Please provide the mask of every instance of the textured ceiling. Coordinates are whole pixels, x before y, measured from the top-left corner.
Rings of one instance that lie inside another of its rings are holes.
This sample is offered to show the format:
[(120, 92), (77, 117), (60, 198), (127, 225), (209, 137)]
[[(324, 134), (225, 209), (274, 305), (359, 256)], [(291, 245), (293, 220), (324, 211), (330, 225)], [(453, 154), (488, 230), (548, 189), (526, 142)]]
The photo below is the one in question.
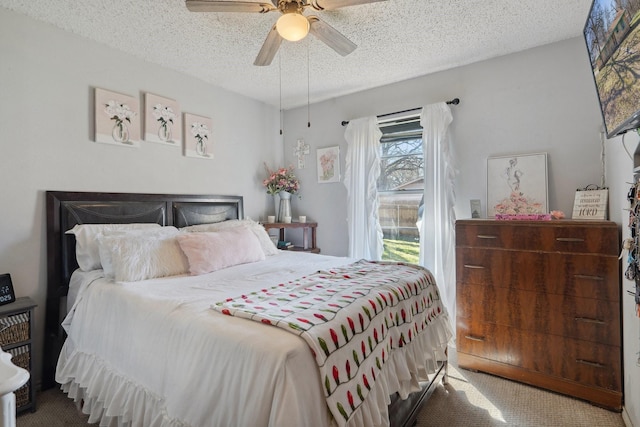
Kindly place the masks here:
[(394, 0), (319, 12), (309, 8), (305, 14), (316, 14), (359, 46), (347, 57), (340, 56), (311, 35), (299, 43), (284, 41), (271, 66), (258, 68), (252, 64), (268, 32), (279, 16), (278, 12), (263, 14), (239, 13), (199, 13), (187, 11), (183, 0), (0, 0), (0, 6), (52, 24), (63, 29), (131, 54), (144, 60), (197, 77), (207, 82), (278, 107), (282, 91), (282, 107), (287, 109), (306, 104), (308, 94), (311, 103), (503, 55), (581, 35), (591, 0)]

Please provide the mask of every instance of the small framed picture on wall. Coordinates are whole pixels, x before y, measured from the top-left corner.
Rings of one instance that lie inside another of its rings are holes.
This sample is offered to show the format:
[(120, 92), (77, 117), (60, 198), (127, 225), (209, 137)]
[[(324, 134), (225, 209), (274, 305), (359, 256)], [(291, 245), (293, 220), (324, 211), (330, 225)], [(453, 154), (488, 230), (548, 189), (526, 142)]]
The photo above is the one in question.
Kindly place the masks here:
[(179, 105), (177, 101), (149, 93), (145, 93), (145, 116), (144, 137), (145, 141), (159, 143), (170, 146), (181, 147), (182, 143), (182, 125)]
[(95, 88), (95, 141), (97, 142), (127, 147), (139, 147), (140, 143), (140, 115), (139, 102), (138, 98), (98, 88)]
[(212, 119), (207, 117), (195, 115), (188, 113), (184, 113), (184, 152), (185, 156), (189, 157), (205, 159), (213, 159), (213, 143), (211, 135), (212, 129)]
[(331, 147), (317, 149), (317, 167), (318, 183), (329, 183), (340, 182), (340, 146), (333, 146)]

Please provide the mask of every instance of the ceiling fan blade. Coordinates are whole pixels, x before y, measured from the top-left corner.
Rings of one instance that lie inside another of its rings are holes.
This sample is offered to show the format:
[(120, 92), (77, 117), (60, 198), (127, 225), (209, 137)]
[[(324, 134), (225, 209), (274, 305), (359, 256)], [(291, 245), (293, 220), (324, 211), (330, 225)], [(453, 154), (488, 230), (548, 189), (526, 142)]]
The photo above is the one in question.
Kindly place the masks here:
[(356, 49), (357, 45), (352, 42), (339, 32), (328, 24), (315, 16), (308, 16), (308, 20), (310, 24), (310, 33), (311, 33), (338, 53), (343, 56), (348, 55)]
[(309, 3), (314, 9), (319, 10), (332, 10), (344, 7), (378, 2), (385, 1), (388, 0), (310, 0)]
[(254, 62), (254, 65), (259, 66), (266, 66), (270, 65), (282, 42), (282, 38), (277, 31), (275, 25), (274, 25), (268, 35), (263, 45)]
[(271, 4), (263, 2), (258, 3), (247, 1), (229, 1), (207, 0), (186, 0), (186, 5), (187, 9), (193, 12), (243, 12), (264, 13), (276, 10), (278, 9)]

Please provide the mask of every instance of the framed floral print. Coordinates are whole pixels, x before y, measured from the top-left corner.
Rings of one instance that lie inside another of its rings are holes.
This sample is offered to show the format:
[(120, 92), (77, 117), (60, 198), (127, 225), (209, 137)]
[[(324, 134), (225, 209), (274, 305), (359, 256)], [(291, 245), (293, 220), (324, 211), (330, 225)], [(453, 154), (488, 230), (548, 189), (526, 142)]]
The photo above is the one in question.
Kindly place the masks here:
[(340, 182), (340, 151), (339, 146), (330, 147), (317, 149), (317, 169), (318, 183), (329, 183)]
[(184, 112), (184, 156), (205, 159), (214, 159), (211, 135), (212, 129), (212, 120), (213, 119)]
[(547, 153), (535, 153), (533, 154), (516, 155), (497, 157), (490, 157), (487, 161), (487, 217), (492, 218), (498, 215), (502, 217), (512, 217), (525, 219), (542, 214), (548, 214), (547, 167)]
[(177, 101), (149, 93), (145, 93), (145, 104), (144, 137), (145, 141), (159, 143), (170, 146), (181, 147), (182, 143), (181, 120), (179, 105)]
[(97, 142), (128, 147), (139, 147), (140, 139), (140, 115), (139, 102), (138, 98), (98, 88), (95, 88), (95, 141)]

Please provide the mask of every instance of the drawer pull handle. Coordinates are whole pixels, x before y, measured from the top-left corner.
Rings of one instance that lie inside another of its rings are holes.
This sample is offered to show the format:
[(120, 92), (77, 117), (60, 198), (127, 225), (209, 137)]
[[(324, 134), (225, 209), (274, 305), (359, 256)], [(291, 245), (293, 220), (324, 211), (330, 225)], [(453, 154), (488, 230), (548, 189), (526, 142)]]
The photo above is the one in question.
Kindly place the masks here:
[(482, 269), (486, 268), (484, 266), (476, 265), (464, 264), (465, 269), (466, 268), (473, 269)]
[(606, 365), (599, 363), (591, 361), (580, 359), (576, 359), (576, 362), (582, 364), (594, 367), (601, 368), (605, 368), (606, 366)]
[(602, 325), (606, 325), (607, 322), (597, 319), (582, 317), (575, 317), (575, 321), (589, 323), (597, 324)]
[(584, 279), (598, 281), (603, 281), (604, 279), (603, 277), (590, 275), (575, 274), (574, 277), (580, 279)]
[(498, 237), (499, 236), (491, 235), (477, 235), (477, 238), (482, 239), (497, 239)]
[(562, 242), (584, 242), (585, 240), (581, 238), (562, 237), (559, 237), (555, 240)]
[(469, 335), (466, 335), (465, 338), (473, 341), (484, 342), (484, 337), (477, 337)]

